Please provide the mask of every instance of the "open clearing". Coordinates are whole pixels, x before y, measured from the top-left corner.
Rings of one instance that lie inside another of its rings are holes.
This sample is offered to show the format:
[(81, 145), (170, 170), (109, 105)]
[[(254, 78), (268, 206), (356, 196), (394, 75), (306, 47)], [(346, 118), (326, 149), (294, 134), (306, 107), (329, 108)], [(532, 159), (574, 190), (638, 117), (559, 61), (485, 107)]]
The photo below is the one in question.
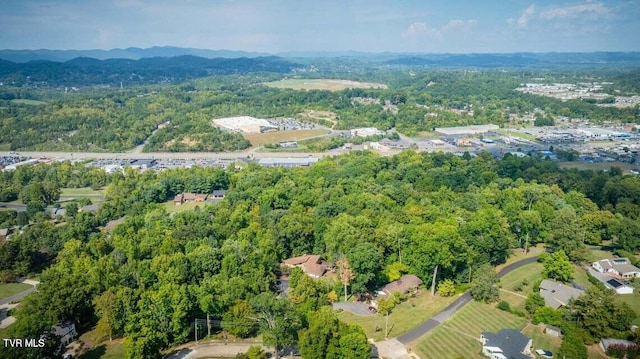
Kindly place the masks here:
[(262, 133), (244, 134), (244, 137), (254, 146), (268, 144), (275, 144), (279, 142), (292, 141), (297, 141), (325, 135), (329, 133), (327, 129), (304, 129), (300, 130), (281, 131)]
[(386, 84), (362, 82), (347, 80), (321, 79), (284, 79), (277, 81), (269, 82), (263, 84), (269, 87), (278, 88), (286, 88), (298, 90), (321, 90), (338, 91), (350, 88), (363, 88), (384, 89), (388, 88)]
[(46, 102), (36, 100), (24, 99), (14, 99), (10, 101), (15, 104), (34, 105), (44, 105), (48, 103)]
[(4, 284), (0, 284), (0, 299), (6, 298), (12, 296), (30, 288), (32, 288), (32, 286), (28, 284), (20, 283), (8, 283)]
[(336, 113), (328, 111), (306, 110), (306, 111), (297, 115), (300, 118), (307, 121), (319, 123), (333, 129), (337, 123), (337, 117)]
[[(428, 290), (422, 290), (418, 296), (411, 298), (395, 307), (389, 316), (389, 337), (394, 337), (405, 333), (414, 328), (423, 322), (429, 319), (458, 297), (442, 297), (438, 295), (432, 297)], [(385, 322), (385, 318), (382, 314), (377, 314), (369, 316), (359, 316), (346, 311), (343, 311), (337, 314), (338, 318), (343, 321), (352, 324), (358, 324), (363, 328), (368, 338), (372, 338), (377, 341), (384, 339)]]
[(78, 199), (82, 198), (86, 198), (90, 199), (93, 203), (100, 202), (104, 201), (104, 190), (94, 190), (88, 187), (82, 188), (63, 188), (60, 195), (59, 202), (64, 202)]
[(613, 167), (618, 167), (624, 171), (624, 173), (629, 173), (629, 170), (636, 169), (640, 166), (632, 164), (623, 162), (601, 162), (597, 163), (575, 162), (558, 162), (559, 168), (575, 168), (581, 170), (592, 170), (596, 171), (607, 170), (611, 169)]
[(165, 201), (164, 205), (168, 213), (176, 213), (194, 210), (197, 207), (202, 208), (209, 204), (210, 203), (202, 202), (188, 202), (178, 205), (175, 204), (173, 200), (171, 200), (166, 202)]
[(452, 317), (437, 328), (429, 333), (421, 340), (417, 344), (414, 349), (421, 358), (484, 358), (481, 354), (480, 333), (484, 331), (496, 332), (503, 328), (522, 329), (528, 320), (498, 309), (493, 305), (472, 301)]

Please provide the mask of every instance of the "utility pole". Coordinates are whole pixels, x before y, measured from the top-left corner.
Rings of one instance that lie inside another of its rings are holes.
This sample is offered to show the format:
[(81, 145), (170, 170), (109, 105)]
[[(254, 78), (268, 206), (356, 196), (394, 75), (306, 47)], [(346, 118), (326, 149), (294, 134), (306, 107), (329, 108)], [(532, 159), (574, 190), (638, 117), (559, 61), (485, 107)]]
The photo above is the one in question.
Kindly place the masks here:
[(194, 323), (195, 335), (195, 339), (196, 345), (198, 341), (197, 336), (197, 319), (194, 319)]
[(431, 295), (434, 296), (435, 294), (436, 277), (437, 275), (438, 265), (436, 265), (434, 269), (434, 271), (432, 280)]

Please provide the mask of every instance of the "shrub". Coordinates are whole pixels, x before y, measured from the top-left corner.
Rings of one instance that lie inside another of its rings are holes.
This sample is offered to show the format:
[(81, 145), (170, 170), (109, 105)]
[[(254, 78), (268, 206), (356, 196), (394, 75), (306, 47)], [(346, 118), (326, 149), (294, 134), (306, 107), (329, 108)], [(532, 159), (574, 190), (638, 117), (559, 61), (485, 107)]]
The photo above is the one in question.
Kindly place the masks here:
[(508, 302), (504, 301), (500, 301), (497, 306), (498, 309), (505, 311), (510, 312), (510, 306)]
[(449, 279), (446, 279), (438, 284), (438, 292), (441, 296), (446, 297), (448, 297), (454, 295), (456, 291), (456, 289), (455, 285), (453, 281)]

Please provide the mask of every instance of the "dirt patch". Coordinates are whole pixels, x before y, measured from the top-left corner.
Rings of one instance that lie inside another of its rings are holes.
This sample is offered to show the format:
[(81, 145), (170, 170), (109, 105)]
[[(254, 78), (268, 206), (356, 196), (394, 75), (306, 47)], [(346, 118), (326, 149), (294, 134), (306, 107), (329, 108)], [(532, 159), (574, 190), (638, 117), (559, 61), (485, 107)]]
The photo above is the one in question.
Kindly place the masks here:
[(329, 122), (327, 123), (331, 125), (332, 130), (337, 123), (337, 116), (334, 112), (326, 111), (310, 110), (306, 110), (306, 111), (298, 114), (298, 117), (304, 120), (306, 120), (323, 124), (323, 121)]
[(287, 88), (299, 90), (321, 90), (338, 91), (350, 88), (362, 88), (385, 89), (387, 88), (387, 84), (363, 82), (348, 80), (322, 79), (283, 79), (283, 80), (265, 83), (266, 86), (278, 88)]
[(282, 131), (252, 134), (242, 134), (252, 145), (276, 144), (274, 143), (289, 141), (298, 141), (328, 134), (327, 129), (305, 129), (301, 130)]

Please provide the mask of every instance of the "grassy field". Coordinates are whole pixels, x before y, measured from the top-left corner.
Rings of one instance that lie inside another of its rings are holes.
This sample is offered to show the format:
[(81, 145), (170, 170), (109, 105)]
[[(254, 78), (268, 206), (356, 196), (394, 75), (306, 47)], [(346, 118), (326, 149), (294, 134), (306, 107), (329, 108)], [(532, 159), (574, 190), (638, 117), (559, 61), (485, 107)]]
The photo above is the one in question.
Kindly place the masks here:
[(333, 129), (337, 123), (337, 116), (334, 112), (326, 111), (310, 110), (306, 110), (303, 112), (298, 114), (297, 117), (303, 120), (319, 123)]
[(305, 129), (301, 130), (281, 131), (274, 132), (251, 134), (242, 134), (253, 146), (268, 144), (275, 144), (279, 142), (290, 141), (297, 141), (324, 135), (329, 133), (327, 129)]
[(515, 288), (524, 282), (528, 282), (527, 286), (523, 284), (521, 293), (525, 295), (531, 292), (532, 287), (535, 281), (542, 278), (541, 274), (543, 269), (542, 263), (534, 262), (521, 267), (509, 273), (500, 279), (500, 283), (502, 288), (512, 291), (516, 291)]
[(48, 102), (39, 101), (35, 100), (23, 99), (14, 99), (10, 101), (16, 104), (35, 105), (43, 105), (47, 103)]
[(283, 79), (283, 80), (264, 83), (265, 86), (276, 88), (286, 88), (298, 90), (321, 90), (338, 91), (349, 88), (367, 88), (386, 89), (388, 85), (377, 83), (371, 83), (346, 80), (324, 79)]
[[(404, 302), (397, 306), (389, 316), (389, 337), (394, 337), (409, 331), (430, 318), (445, 307), (455, 299), (455, 297), (441, 297), (437, 295), (432, 297), (427, 290), (423, 290), (421, 294)], [(384, 339), (385, 317), (380, 314), (369, 316), (361, 316), (345, 311), (336, 314), (339, 319), (348, 323), (360, 325), (364, 330), (368, 338), (372, 338), (378, 341)]]
[(27, 284), (21, 283), (8, 283), (4, 284), (0, 284), (0, 299), (9, 297), (13, 295), (17, 294), (32, 287), (32, 286)]
[(538, 244), (537, 246), (529, 247), (529, 250), (527, 254), (524, 254), (522, 249), (520, 248), (513, 249), (511, 254), (505, 263), (496, 266), (496, 271), (500, 270), (504, 267), (508, 265), (526, 258), (532, 257), (541, 254), (545, 250), (543, 244)]
[(485, 304), (472, 301), (442, 325), (425, 336), (414, 348), (421, 358), (482, 358), (481, 351), (481, 345), (479, 341), (480, 333), (484, 331), (496, 332), (503, 328), (522, 329), (528, 320), (498, 309), (493, 305)]
[(635, 287), (634, 293), (627, 295), (617, 295), (617, 298), (621, 301), (626, 303), (635, 311), (637, 315), (633, 322), (634, 325), (640, 326), (640, 289)]
[(89, 198), (93, 203), (100, 202), (104, 200), (104, 190), (94, 190), (88, 187), (82, 188), (62, 188), (59, 201), (63, 202), (83, 198)]
[(112, 342), (106, 342), (93, 348), (78, 356), (79, 359), (119, 359), (124, 358), (124, 345), (122, 340), (115, 340)]
[(537, 349), (541, 349), (550, 351), (555, 354), (556, 354), (562, 342), (563, 339), (548, 335), (544, 333), (544, 324), (534, 325), (529, 322), (521, 332), (525, 335), (533, 339), (532, 351)]
[(512, 136), (518, 138), (524, 139), (530, 141), (536, 141), (536, 137), (533, 135), (522, 132), (516, 130), (504, 129), (499, 129), (495, 131), (497, 132), (507, 136)]
[(180, 205), (175, 205), (173, 200), (171, 200), (166, 202), (165, 201), (164, 205), (168, 213), (175, 213), (193, 210), (197, 207), (202, 208), (207, 205), (209, 203), (187, 202)]
[(604, 170), (608, 170), (612, 167), (618, 167), (623, 170), (623, 172), (628, 174), (630, 169), (637, 169), (640, 165), (621, 162), (607, 162), (597, 163), (575, 162), (558, 162), (559, 168), (576, 168), (580, 170), (593, 170), (597, 171)]

